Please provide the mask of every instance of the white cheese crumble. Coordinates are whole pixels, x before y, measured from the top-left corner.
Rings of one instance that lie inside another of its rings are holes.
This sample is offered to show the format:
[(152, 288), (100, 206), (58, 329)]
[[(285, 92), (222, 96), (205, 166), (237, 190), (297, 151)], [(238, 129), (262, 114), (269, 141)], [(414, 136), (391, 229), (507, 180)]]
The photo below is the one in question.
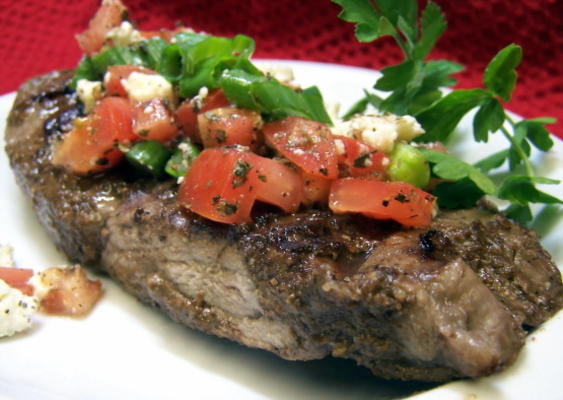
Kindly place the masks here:
[(0, 267), (6, 267), (10, 268), (14, 266), (13, 255), (13, 250), (11, 246), (7, 245), (0, 245)]
[(131, 23), (127, 21), (123, 21), (119, 26), (111, 29), (107, 33), (105, 37), (107, 41), (111, 41), (111, 44), (116, 47), (127, 46), (144, 40), (144, 39), (140, 32), (133, 27)]
[(413, 116), (398, 116), (391, 114), (368, 113), (366, 114), (359, 114), (346, 121), (337, 122), (331, 129), (333, 134), (338, 135), (352, 137), (372, 147), (381, 152), (388, 153), (392, 151), (394, 146), (397, 141), (410, 141), (425, 132)]
[(292, 68), (287, 66), (268, 64), (262, 64), (257, 67), (265, 74), (272, 77), (282, 83), (292, 83), (294, 80), (294, 73)]
[(127, 79), (122, 79), (121, 82), (131, 101), (148, 101), (157, 98), (167, 99), (173, 102), (174, 95), (172, 85), (163, 76), (155, 74), (146, 74), (138, 72), (132, 72)]
[(77, 83), (76, 91), (79, 98), (83, 104), (85, 113), (89, 113), (95, 107), (96, 101), (102, 97), (102, 82), (98, 81), (91, 81), (84, 79), (80, 79)]
[(198, 93), (193, 99), (194, 104), (197, 109), (202, 109), (203, 107), (205, 98), (208, 96), (209, 92), (208, 87), (204, 86), (199, 89)]
[(346, 151), (344, 143), (340, 140), (336, 138), (335, 138), (334, 142), (336, 150), (338, 155), (342, 155), (345, 154)]
[(32, 323), (31, 316), (37, 311), (38, 305), (38, 300), (34, 297), (24, 295), (20, 290), (12, 288), (2, 280), (0, 280), (0, 337), (10, 336), (30, 328)]
[[(38, 306), (38, 301), (36, 297), (26, 296), (20, 290), (10, 287), (7, 283), (0, 279), (0, 337), (10, 336), (30, 328), (32, 324), (31, 317), (37, 310)], [(0, 266), (11, 268), (14, 266), (12, 246), (6, 245), (0, 245)]]

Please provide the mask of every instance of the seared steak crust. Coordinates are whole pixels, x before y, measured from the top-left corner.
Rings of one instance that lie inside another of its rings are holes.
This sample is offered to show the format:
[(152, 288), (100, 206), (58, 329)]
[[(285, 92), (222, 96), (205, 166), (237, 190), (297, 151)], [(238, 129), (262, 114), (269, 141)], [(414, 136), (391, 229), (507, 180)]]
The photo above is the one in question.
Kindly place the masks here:
[(175, 183), (130, 179), (126, 167), (96, 177), (76, 177), (50, 165), (50, 147), (81, 108), (73, 93), (65, 89), (72, 72), (66, 71), (35, 78), (21, 87), (8, 121), (5, 146), (18, 183), (31, 199), (40, 221), (71, 260), (106, 271), (143, 302), (156, 306), (180, 323), (254, 347), (266, 349), (288, 359), (309, 360), (332, 355), (356, 360), (380, 377), (440, 381), (461, 377), (475, 377), (497, 372), (515, 359), (526, 335), (523, 326), (537, 326), (562, 307), (563, 291), (560, 272), (539, 244), (535, 233), (486, 208), (444, 213), (427, 229), (405, 230), (395, 224), (351, 216), (337, 216), (325, 210), (306, 210), (291, 216), (264, 210), (256, 212), (255, 223), (241, 226), (226, 226), (202, 219), (177, 205)]

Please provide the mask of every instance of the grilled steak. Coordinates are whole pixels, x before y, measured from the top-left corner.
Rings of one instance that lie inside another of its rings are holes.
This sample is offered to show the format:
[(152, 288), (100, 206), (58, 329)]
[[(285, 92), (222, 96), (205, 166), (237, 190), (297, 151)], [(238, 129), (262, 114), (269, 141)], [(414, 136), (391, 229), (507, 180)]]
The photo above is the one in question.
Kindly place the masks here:
[(126, 166), (95, 177), (76, 177), (50, 165), (50, 145), (81, 110), (75, 95), (66, 88), (71, 71), (54, 73), (30, 80), (20, 89), (8, 121), (5, 146), (19, 185), (32, 200), (38, 218), (70, 260), (106, 271), (141, 301), (157, 307), (182, 324), (295, 360), (319, 359), (328, 355), (354, 359), (381, 377), (433, 381), (482, 376), (499, 370), (513, 362), (524, 342), (525, 328), (539, 325), (563, 306), (563, 289), (560, 272), (539, 244), (535, 233), (514, 223), (488, 207), (440, 214), (429, 228), (404, 230), (397, 224), (309, 209), (294, 215), (282, 215), (266, 208), (256, 211), (255, 223), (241, 226), (226, 226), (203, 219), (176, 204), (176, 184), (131, 178)]

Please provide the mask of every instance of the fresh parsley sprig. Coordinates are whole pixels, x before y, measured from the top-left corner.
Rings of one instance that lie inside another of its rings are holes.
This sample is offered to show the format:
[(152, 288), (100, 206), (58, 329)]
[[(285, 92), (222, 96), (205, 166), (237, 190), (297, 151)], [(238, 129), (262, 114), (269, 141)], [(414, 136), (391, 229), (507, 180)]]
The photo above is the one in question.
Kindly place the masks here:
[(385, 36), (391, 36), (403, 52), (403, 63), (381, 69), (382, 77), (375, 83), (374, 88), (384, 92), (390, 92), (389, 96), (383, 98), (369, 91), (351, 112), (363, 111), (369, 103), (381, 111), (396, 113), (400, 115), (407, 114), (413, 115), (426, 108), (442, 97), (440, 88), (454, 85), (456, 81), (452, 74), (462, 71), (464, 66), (448, 60), (424, 61), (448, 25), (441, 10), (434, 2), (429, 2), (419, 18), (417, 1), (380, 0), (376, 1), (360, 0), (332, 0), (344, 8), (339, 17), (343, 20), (356, 23), (356, 36), (360, 42), (370, 42)]
[[(445, 17), (437, 4), (430, 0), (419, 16), (417, 0), (331, 0), (343, 7), (340, 18), (356, 24), (355, 31), (357, 39), (362, 42), (370, 42), (384, 36), (391, 36), (402, 51), (404, 59), (402, 63), (381, 69), (382, 75), (373, 88), (390, 94), (384, 98), (366, 89), (364, 97), (358, 101), (344, 117), (363, 111), (370, 105), (383, 112), (414, 115), (427, 133), (417, 139), (421, 142), (446, 141), (469, 111), (477, 108), (473, 121), (473, 137), (478, 142), (488, 142), (490, 134), (501, 134), (508, 140), (508, 147), (472, 165), (455, 158), (435, 151), (422, 149), (423, 154), (431, 165), (434, 175), (446, 180), (437, 186), (434, 192), (439, 198), (439, 205), (445, 208), (471, 207), (485, 194), (496, 196), (511, 203), (506, 210), (507, 215), (522, 222), (528, 222), (533, 218), (529, 203), (561, 204), (563, 201), (539, 190), (537, 184), (559, 184), (556, 180), (536, 176), (530, 158), (532, 146), (541, 151), (547, 151), (553, 146), (553, 142), (545, 126), (556, 121), (547, 117), (514, 121), (504, 108), (504, 103), (510, 100), (517, 81), (517, 68), (522, 58), (522, 48), (514, 44), (505, 47), (491, 60), (484, 72), (482, 88), (455, 90), (444, 95), (443, 88), (454, 85), (456, 81), (452, 75), (463, 70), (463, 65), (446, 60), (426, 61), (427, 57), (447, 26)], [(507, 164), (510, 174), (495, 182), (485, 175)]]

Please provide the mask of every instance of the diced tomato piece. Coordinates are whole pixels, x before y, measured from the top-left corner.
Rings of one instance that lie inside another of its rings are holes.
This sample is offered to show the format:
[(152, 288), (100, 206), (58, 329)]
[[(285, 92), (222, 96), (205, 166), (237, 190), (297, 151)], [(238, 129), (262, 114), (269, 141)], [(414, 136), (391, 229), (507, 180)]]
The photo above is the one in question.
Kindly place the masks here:
[(153, 75), (157, 73), (150, 69), (133, 65), (116, 65), (108, 67), (104, 83), (107, 96), (116, 96), (127, 97), (127, 93), (122, 83), (122, 79), (127, 79), (132, 72), (137, 72), (149, 75)]
[(306, 173), (302, 171), (301, 173), (304, 184), (304, 204), (320, 203), (325, 204), (328, 202), (328, 198), (332, 181), (332, 180), (314, 175)]
[(334, 213), (359, 213), (377, 219), (392, 219), (407, 227), (421, 227), (428, 226), (431, 222), (434, 209), (435, 198), (428, 193), (410, 184), (403, 182), (385, 182), (352, 178), (336, 179), (332, 184), (329, 199), (329, 206)]
[(65, 135), (63, 141), (55, 147), (53, 158), (53, 163), (79, 175), (86, 175), (101, 172), (109, 169), (120, 163), (123, 157), (123, 153), (115, 148), (113, 143), (105, 143), (105, 140), (99, 140), (95, 134), (94, 121), (92, 117), (75, 121), (73, 129)]
[(275, 160), (267, 159), (250, 152), (241, 150), (237, 148), (207, 148), (200, 154), (188, 171), (179, 189), (179, 200), (185, 207), (206, 218), (219, 222), (231, 224), (245, 223), (251, 220), (250, 214), (256, 199), (278, 206), (287, 212), (295, 211), (303, 199), (303, 185), (299, 175), (288, 167)]
[(40, 273), (41, 283), (47, 288), (47, 294), (41, 299), (40, 306), (41, 311), (54, 315), (83, 316), (90, 312), (102, 295), (102, 285), (100, 281), (90, 280), (82, 268), (76, 266), (71, 268), (50, 268)]
[(138, 138), (133, 131), (132, 126), (132, 108), (130, 103), (124, 99), (116, 97), (109, 97), (101, 100), (93, 111), (95, 122), (94, 126), (96, 136), (104, 138), (106, 142), (125, 144), (129, 144), (138, 140)]
[(29, 279), (33, 276), (33, 271), (30, 269), (25, 269), (5, 267), (0, 267), (0, 279), (13, 288), (18, 289), (24, 294), (30, 296), (32, 295), (34, 291), (33, 286), (28, 283)]
[(198, 115), (198, 125), (199, 131), (204, 147), (212, 147), (234, 145), (239, 145), (246, 146), (252, 149), (256, 149), (258, 144), (258, 139), (257, 132), (262, 122), (259, 112), (231, 107), (219, 107)]
[(365, 144), (353, 138), (342, 136), (335, 136), (334, 140), (338, 153), (338, 162), (345, 176), (357, 177), (370, 176), (379, 179), (384, 179), (385, 175), (386, 166), (389, 162), (388, 158), (384, 153), (380, 152)]
[(89, 22), (88, 30), (76, 35), (79, 46), (86, 54), (91, 54), (100, 50), (104, 43), (106, 35), (111, 29), (120, 25), (123, 20), (127, 12), (127, 9), (120, 0), (104, 0), (94, 16)]
[(133, 117), (133, 129), (136, 135), (146, 140), (156, 140), (162, 143), (167, 143), (178, 135), (179, 131), (174, 121), (173, 115), (169, 108), (166, 100), (160, 98), (156, 98), (151, 100), (143, 102), (137, 102), (133, 104), (132, 119)]
[(140, 138), (133, 133), (132, 122), (132, 113), (131, 106), (127, 100), (119, 97), (108, 97), (101, 100), (96, 106), (91, 114), (86, 117), (76, 120), (72, 130), (64, 136), (63, 141), (56, 146), (53, 157), (53, 163), (63, 167), (76, 174), (85, 175), (104, 171), (117, 165), (123, 159), (123, 153), (117, 148), (118, 144), (129, 144)]
[(272, 123), (265, 124), (263, 129), (267, 142), (282, 155), (294, 163), (304, 171), (309, 174), (326, 178), (333, 179), (337, 178), (338, 170), (336, 150), (332, 135), (327, 125), (322, 123), (292, 116)]
[(299, 206), (304, 200), (304, 184), (300, 174), (278, 160), (262, 157), (249, 152), (251, 162), (255, 166), (254, 175), (256, 188), (256, 199), (279, 207), (284, 211), (288, 213), (296, 211)]
[(250, 214), (255, 198), (254, 187), (248, 175), (251, 165), (245, 160), (245, 153), (234, 149), (210, 148), (203, 151), (196, 159), (188, 171), (179, 189), (179, 202), (194, 212), (206, 218), (219, 222), (231, 224), (250, 222)]
[(220, 107), (228, 106), (230, 103), (221, 89), (211, 91), (199, 104), (199, 101), (194, 99), (186, 100), (177, 108), (175, 116), (178, 124), (185, 134), (187, 136), (193, 141), (197, 143), (201, 143), (201, 139), (198, 128), (198, 114)]

